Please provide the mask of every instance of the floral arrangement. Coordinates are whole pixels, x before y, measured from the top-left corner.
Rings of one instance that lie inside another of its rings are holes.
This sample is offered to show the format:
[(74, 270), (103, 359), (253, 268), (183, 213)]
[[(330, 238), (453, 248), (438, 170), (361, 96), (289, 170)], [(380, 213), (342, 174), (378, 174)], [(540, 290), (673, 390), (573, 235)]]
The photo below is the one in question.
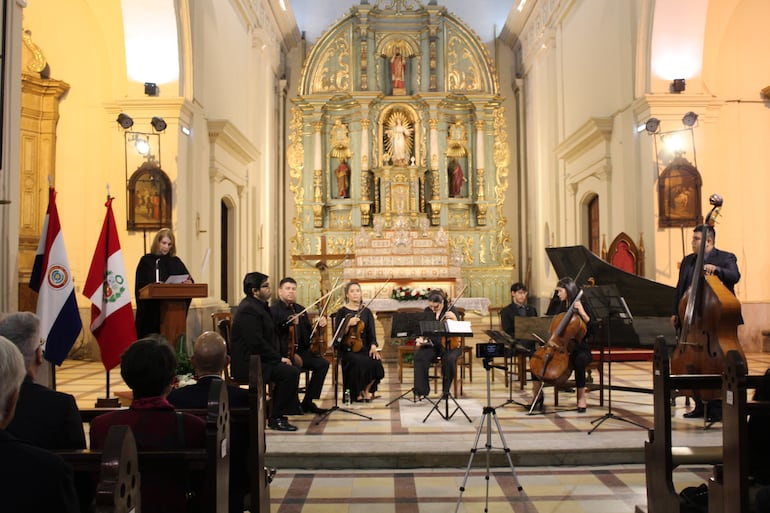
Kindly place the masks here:
[(391, 298), (400, 301), (406, 301), (426, 299), (431, 290), (430, 288), (425, 288), (397, 287), (392, 290)]

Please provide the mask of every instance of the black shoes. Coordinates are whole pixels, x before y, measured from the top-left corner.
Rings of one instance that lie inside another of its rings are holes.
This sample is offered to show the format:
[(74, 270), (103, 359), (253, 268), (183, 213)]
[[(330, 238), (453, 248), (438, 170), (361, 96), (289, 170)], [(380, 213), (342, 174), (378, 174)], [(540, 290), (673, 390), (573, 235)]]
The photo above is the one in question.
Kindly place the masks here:
[(303, 412), (307, 412), (315, 414), (323, 414), (329, 411), (326, 409), (320, 408), (312, 402), (306, 403), (302, 403), (301, 407), (302, 407)]
[(297, 427), (289, 423), (285, 417), (280, 417), (278, 418), (270, 418), (268, 421), (268, 426), (269, 428), (277, 431), (292, 432), (299, 430)]
[(531, 407), (531, 411), (536, 411), (543, 412), (545, 411), (544, 400), (544, 396), (541, 394)]

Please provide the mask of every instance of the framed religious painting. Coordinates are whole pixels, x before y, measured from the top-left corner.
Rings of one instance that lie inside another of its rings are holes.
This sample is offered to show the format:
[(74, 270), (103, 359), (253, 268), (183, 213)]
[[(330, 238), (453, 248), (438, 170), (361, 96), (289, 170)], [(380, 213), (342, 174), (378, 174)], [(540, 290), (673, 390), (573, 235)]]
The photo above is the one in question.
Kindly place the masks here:
[(680, 156), (673, 159), (664, 169), (659, 178), (658, 190), (659, 198), (659, 227), (693, 227), (701, 223), (703, 219), (701, 209), (701, 192), (702, 180), (699, 171), (686, 159)]
[(172, 204), (170, 180), (166, 174), (156, 163), (148, 161), (142, 164), (130, 177), (128, 183), (128, 195), (127, 230), (159, 229), (165, 227), (171, 227), (171, 212)]

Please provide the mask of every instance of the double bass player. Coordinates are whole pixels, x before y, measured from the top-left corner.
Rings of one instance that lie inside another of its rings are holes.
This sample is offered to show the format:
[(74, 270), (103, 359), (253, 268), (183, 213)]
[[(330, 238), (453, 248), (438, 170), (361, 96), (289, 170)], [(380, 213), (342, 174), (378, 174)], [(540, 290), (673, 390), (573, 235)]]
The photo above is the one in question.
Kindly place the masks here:
[[(696, 226), (693, 231), (693, 236), (691, 242), (693, 252), (684, 258), (681, 264), (672, 310), (671, 322), (673, 327), (678, 331), (681, 327), (681, 321), (679, 311), (681, 300), (692, 284), (697, 257), (703, 242), (704, 233), (706, 238), (704, 248), (702, 274), (716, 276), (730, 292), (734, 294), (734, 287), (741, 277), (738, 267), (736, 257), (733, 253), (717, 249), (715, 245), (715, 231), (713, 226), (706, 224)], [(684, 414), (685, 418), (702, 418), (705, 412), (704, 403), (696, 397), (694, 410)], [(715, 404), (710, 405), (708, 421), (717, 421), (721, 419), (721, 406), (718, 401), (714, 401)]]

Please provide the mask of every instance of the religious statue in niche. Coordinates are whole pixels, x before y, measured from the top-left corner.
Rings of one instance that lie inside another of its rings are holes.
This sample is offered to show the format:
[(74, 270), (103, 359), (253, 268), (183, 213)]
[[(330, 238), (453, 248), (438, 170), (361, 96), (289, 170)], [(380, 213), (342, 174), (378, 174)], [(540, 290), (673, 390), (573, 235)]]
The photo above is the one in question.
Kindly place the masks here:
[(394, 166), (408, 166), (412, 157), (413, 140), (412, 136), (413, 132), (412, 124), (404, 112), (400, 111), (393, 112), (385, 123), (386, 149)]
[(336, 169), (335, 174), (337, 181), (337, 198), (349, 198), (350, 174), (350, 169), (345, 159), (342, 159)]
[(396, 49), (390, 60), (392, 91), (392, 95), (406, 95), (405, 84), (405, 80), (406, 62), (399, 48)]
[(449, 196), (452, 197), (462, 197), (462, 187), (464, 182), (466, 181), (461, 164), (457, 159), (453, 158), (450, 162), (448, 166)]

